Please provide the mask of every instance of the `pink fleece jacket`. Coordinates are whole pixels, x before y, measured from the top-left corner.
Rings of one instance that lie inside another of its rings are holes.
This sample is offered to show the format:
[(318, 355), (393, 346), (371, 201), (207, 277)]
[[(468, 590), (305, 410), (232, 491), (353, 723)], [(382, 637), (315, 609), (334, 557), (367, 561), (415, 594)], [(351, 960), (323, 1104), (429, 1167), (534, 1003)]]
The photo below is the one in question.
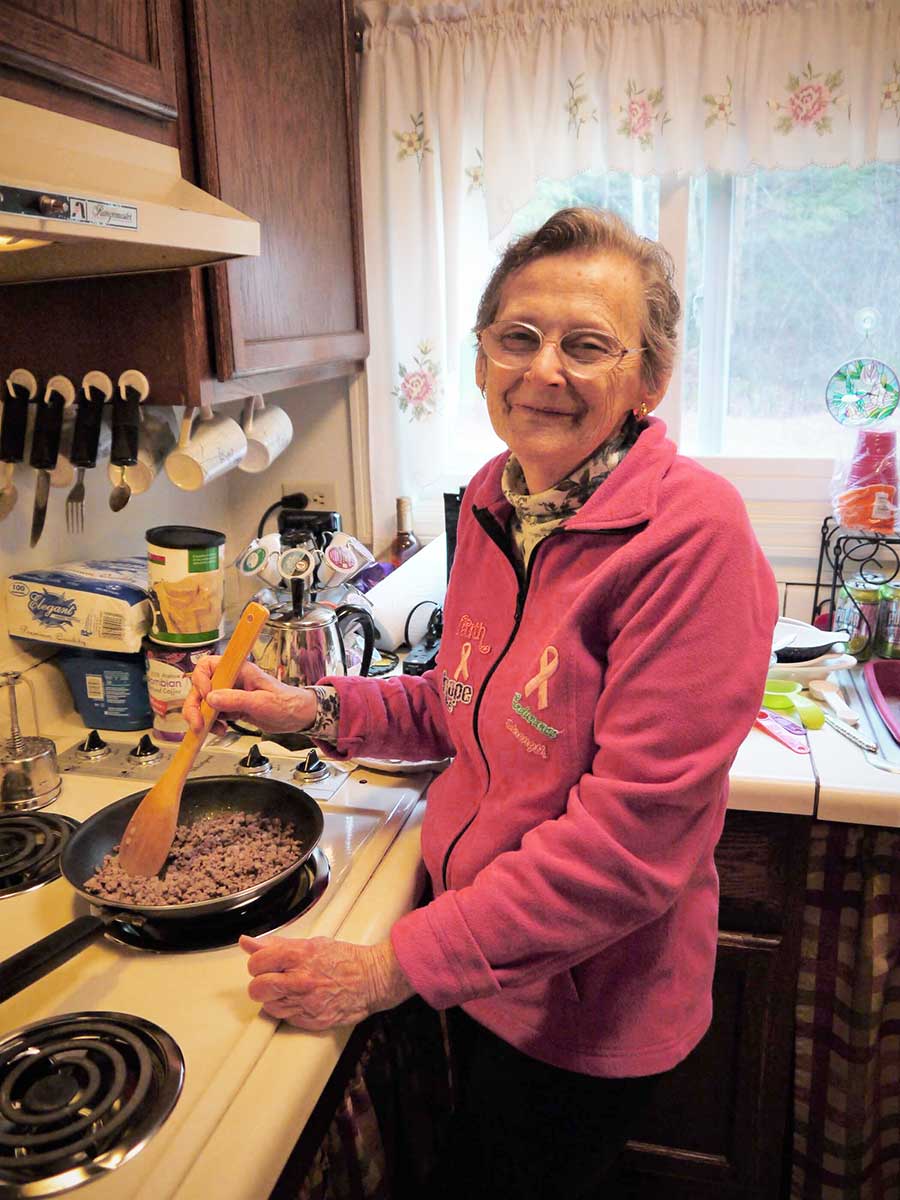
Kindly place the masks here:
[(436, 1009), (460, 1003), (471, 1016), (525, 1053), (559, 1067), (610, 1078), (670, 1069), (694, 1047), (709, 1026), (717, 934), (718, 883), (713, 854), (724, 821), (730, 765), (759, 708), (777, 611), (775, 579), (751, 531), (743, 503), (729, 483), (677, 453), (661, 421), (652, 418), (625, 459), (576, 514), (539, 544), (522, 579), (505, 534), (511, 511), (500, 486), (505, 454), (484, 466), (465, 492), (437, 667), (425, 676), (375, 680), (329, 678), (340, 694), (339, 754), (454, 759), (430, 787), (421, 845), (436, 899), (396, 922), (391, 938), (403, 971), (417, 991)]

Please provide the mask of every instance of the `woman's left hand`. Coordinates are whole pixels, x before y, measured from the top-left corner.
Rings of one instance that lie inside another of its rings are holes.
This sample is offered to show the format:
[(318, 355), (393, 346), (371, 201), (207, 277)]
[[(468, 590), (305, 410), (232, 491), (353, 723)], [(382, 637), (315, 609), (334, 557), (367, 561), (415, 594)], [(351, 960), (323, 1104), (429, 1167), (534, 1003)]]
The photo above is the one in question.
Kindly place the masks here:
[(253, 978), (247, 990), (251, 998), (261, 1003), (266, 1013), (304, 1030), (319, 1031), (342, 1025), (356, 1024), (373, 1012), (393, 1007), (415, 993), (401, 970), (389, 940), (375, 946), (362, 946), (327, 938), (291, 939), (274, 936), (258, 939), (244, 935), (240, 939), (240, 947), (249, 954), (248, 969)]

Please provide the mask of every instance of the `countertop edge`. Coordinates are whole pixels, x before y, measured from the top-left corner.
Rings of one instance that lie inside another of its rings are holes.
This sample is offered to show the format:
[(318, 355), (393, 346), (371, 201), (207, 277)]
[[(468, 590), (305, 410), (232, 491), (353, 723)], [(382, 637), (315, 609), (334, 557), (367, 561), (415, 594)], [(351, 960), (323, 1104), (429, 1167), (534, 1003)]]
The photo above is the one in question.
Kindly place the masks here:
[[(249, 1200), (268, 1195), (311, 1114), (352, 1031), (350, 1027), (322, 1034), (303, 1033), (282, 1024), (173, 1196), (177, 1200)], [(370, 945), (385, 938), (394, 922), (416, 905), (423, 881), (420, 848), (420, 832), (425, 803), (419, 800), (399, 834), (335, 935), (344, 940)], [(281, 1120), (259, 1121), (260, 1112), (272, 1112), (275, 1097), (281, 1102)], [(245, 1142), (252, 1129), (253, 1154), (237, 1155), (234, 1148)], [(291, 1086), (285, 1090), (285, 1078), (291, 1078)]]

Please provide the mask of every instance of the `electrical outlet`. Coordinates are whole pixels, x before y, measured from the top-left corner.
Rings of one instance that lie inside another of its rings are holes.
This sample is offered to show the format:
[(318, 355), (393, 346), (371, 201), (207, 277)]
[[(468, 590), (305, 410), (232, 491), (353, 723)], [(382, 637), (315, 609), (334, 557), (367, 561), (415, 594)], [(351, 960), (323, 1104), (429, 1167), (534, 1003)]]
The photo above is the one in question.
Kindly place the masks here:
[(337, 498), (337, 491), (334, 483), (314, 482), (299, 482), (299, 483), (282, 484), (282, 496), (302, 492), (308, 497), (308, 506), (309, 510), (330, 511), (338, 511)]

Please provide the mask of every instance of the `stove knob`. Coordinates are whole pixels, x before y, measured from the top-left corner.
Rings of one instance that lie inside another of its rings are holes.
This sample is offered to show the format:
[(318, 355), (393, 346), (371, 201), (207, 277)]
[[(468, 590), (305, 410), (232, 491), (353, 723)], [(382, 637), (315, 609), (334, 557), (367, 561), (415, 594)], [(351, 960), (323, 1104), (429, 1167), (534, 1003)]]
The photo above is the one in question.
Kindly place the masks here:
[(314, 782), (327, 776), (330, 772), (327, 764), (320, 759), (315, 748), (311, 748), (305, 759), (294, 769), (294, 776), (306, 782)]
[(136, 745), (129, 753), (129, 759), (135, 761), (141, 765), (146, 765), (158, 761), (161, 756), (161, 751), (152, 740), (149, 734), (144, 734)]
[(239, 760), (236, 769), (239, 774), (256, 775), (264, 774), (271, 771), (271, 761), (261, 753), (258, 744), (253, 744), (245, 757)]
[(103, 758), (110, 754), (109, 746), (102, 738), (98, 731), (94, 729), (88, 735), (84, 741), (77, 748), (76, 752), (79, 759), (93, 761)]

